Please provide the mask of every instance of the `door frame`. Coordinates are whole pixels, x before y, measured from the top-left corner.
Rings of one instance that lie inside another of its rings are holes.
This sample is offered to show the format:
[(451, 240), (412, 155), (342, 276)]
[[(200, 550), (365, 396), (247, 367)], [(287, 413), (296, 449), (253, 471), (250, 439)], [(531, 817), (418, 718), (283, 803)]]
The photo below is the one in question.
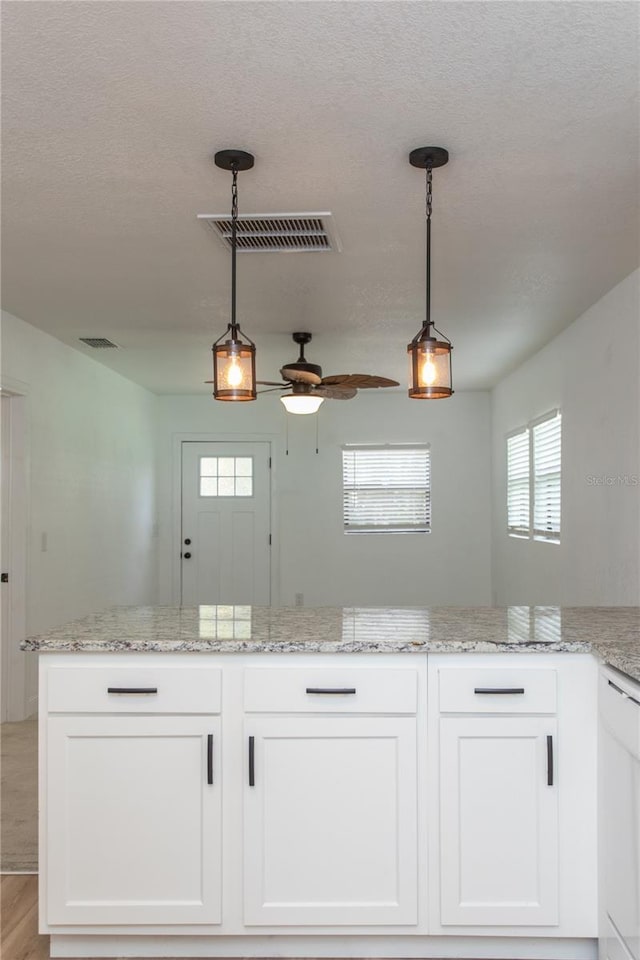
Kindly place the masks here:
[(181, 600), (181, 557), (182, 497), (182, 442), (247, 443), (268, 442), (271, 458), (270, 521), (272, 535), (270, 565), (271, 606), (279, 606), (280, 593), (278, 524), (276, 491), (277, 473), (277, 462), (276, 449), (281, 439), (278, 434), (269, 433), (259, 434), (199, 433), (177, 433), (173, 435), (172, 472), (172, 520), (171, 543), (172, 556), (171, 571), (171, 591), (173, 604), (180, 606)]
[(10, 588), (8, 602), (8, 637), (2, 638), (2, 690), (1, 721), (19, 721), (37, 712), (37, 669), (28, 670), (27, 655), (17, 646), (27, 633), (27, 577), (29, 505), (29, 407), (29, 384), (2, 374), (0, 378), (0, 395), (9, 400), (9, 476), (2, 479), (9, 484), (10, 517), (2, 517), (2, 522), (7, 524), (8, 557), (5, 562), (10, 568)]

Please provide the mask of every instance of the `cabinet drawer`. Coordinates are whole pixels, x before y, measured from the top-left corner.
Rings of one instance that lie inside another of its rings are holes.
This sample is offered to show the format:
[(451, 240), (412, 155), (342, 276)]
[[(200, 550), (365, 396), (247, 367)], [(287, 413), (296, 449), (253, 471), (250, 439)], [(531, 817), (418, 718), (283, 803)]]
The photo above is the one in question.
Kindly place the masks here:
[(219, 713), (221, 709), (221, 670), (215, 668), (162, 666), (145, 667), (107, 666), (103, 665), (93, 667), (51, 667), (47, 672), (48, 712), (115, 713), (167, 713), (206, 714)]
[(515, 668), (465, 668), (448, 667), (439, 669), (439, 708), (442, 713), (556, 713), (556, 671), (552, 669)]
[(599, 704), (603, 724), (626, 751), (636, 758), (640, 758), (640, 688), (631, 682), (612, 673), (602, 671), (600, 675)]
[(417, 671), (410, 669), (354, 668), (311, 668), (247, 668), (244, 677), (244, 703), (246, 712), (291, 713), (389, 713), (412, 714), (417, 710)]

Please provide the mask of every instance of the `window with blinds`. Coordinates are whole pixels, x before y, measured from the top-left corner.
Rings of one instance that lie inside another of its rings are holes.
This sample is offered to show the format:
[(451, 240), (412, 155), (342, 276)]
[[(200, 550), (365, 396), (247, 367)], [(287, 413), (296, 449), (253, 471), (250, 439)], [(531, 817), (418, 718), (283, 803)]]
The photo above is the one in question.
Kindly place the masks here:
[(390, 445), (380, 446), (347, 445), (343, 449), (343, 520), (345, 533), (423, 533), (431, 531), (430, 453), (429, 445), (413, 446)]
[(535, 538), (558, 541), (560, 537), (561, 501), (561, 414), (556, 412), (545, 419), (534, 424), (532, 428), (533, 480), (533, 534)]
[(560, 542), (561, 501), (561, 415), (559, 411), (554, 411), (507, 436), (507, 533), (512, 536)]
[(530, 447), (529, 429), (525, 428), (507, 438), (507, 522), (509, 534), (517, 536), (530, 536)]

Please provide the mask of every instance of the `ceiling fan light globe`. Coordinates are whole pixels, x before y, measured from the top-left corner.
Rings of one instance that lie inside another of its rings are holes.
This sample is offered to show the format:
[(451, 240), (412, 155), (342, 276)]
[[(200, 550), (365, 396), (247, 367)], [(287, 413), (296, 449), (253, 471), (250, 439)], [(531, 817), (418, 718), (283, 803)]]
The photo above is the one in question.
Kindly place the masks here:
[(305, 415), (315, 413), (323, 402), (324, 398), (319, 396), (304, 394), (292, 394), (284, 394), (280, 399), (288, 413), (300, 415)]

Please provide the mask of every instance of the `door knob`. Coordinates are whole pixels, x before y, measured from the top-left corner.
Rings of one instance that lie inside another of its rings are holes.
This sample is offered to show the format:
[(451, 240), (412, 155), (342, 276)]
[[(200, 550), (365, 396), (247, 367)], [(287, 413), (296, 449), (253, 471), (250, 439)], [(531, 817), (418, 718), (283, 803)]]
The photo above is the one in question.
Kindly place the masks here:
[(187, 552), (183, 554), (183, 558), (186, 559), (190, 559), (191, 557), (191, 553), (189, 552)]

